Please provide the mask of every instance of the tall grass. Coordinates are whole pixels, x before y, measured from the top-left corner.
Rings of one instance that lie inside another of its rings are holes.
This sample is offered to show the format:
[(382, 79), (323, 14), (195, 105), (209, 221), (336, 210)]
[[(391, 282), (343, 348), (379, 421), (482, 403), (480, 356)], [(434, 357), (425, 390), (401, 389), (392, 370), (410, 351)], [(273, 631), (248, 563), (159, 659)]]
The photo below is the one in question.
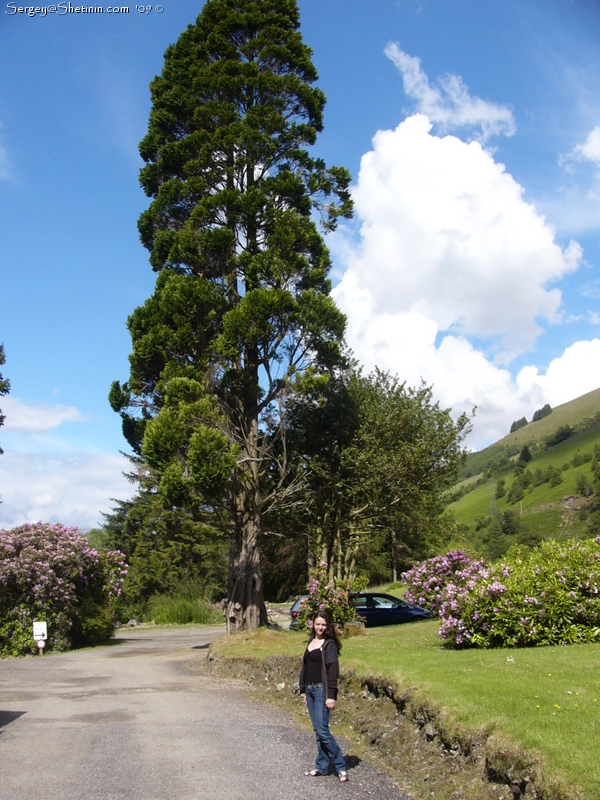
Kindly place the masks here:
[(142, 620), (146, 622), (154, 622), (158, 624), (219, 624), (223, 622), (223, 617), (221, 612), (215, 605), (204, 599), (202, 589), (203, 587), (192, 581), (182, 583), (174, 590), (168, 594), (156, 594), (150, 598)]

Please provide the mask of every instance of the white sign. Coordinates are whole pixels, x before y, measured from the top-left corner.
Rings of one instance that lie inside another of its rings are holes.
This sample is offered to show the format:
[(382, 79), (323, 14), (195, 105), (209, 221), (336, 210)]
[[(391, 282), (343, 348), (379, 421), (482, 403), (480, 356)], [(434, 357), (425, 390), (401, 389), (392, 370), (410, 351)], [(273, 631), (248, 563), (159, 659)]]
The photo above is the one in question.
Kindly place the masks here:
[(37, 641), (37, 646), (40, 651), (44, 649), (45, 647), (45, 641), (42, 639), (41, 639)]
[(33, 637), (35, 641), (47, 640), (47, 625), (46, 621), (33, 621)]

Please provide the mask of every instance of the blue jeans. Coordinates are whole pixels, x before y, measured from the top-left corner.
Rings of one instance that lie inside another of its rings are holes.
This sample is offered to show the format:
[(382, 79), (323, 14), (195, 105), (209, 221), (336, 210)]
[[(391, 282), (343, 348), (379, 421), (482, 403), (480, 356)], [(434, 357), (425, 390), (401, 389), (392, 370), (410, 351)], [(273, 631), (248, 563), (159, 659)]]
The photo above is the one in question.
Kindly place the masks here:
[(329, 774), (330, 768), (334, 769), (336, 773), (346, 770), (346, 764), (339, 746), (329, 729), (329, 709), (326, 707), (322, 684), (311, 684), (306, 687), (306, 697), (308, 710), (316, 736), (318, 752), (316, 763), (316, 768), (320, 773)]

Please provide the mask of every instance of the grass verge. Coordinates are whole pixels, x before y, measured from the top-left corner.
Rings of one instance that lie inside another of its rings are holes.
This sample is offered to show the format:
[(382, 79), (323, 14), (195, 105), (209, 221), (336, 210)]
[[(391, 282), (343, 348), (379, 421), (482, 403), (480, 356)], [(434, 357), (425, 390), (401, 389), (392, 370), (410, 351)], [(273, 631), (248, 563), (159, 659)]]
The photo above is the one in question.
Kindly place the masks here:
[(223, 622), (223, 617), (221, 611), (213, 605), (201, 599), (192, 599), (184, 596), (154, 595), (149, 601), (147, 610), (143, 617), (143, 622), (154, 622), (158, 624), (177, 624), (181, 625), (190, 623), (203, 625), (214, 624), (219, 624)]
[[(600, 699), (600, 652), (597, 644), (514, 650), (476, 650), (450, 651), (441, 649), (437, 635), (437, 621), (369, 630), (363, 636), (345, 640), (342, 655), (342, 670), (392, 684), (391, 696), (411, 689), (410, 709), (414, 717), (420, 712), (426, 723), (436, 718), (436, 730), (451, 748), (457, 746), (468, 751), (468, 742), (486, 741), (487, 779), (506, 781), (509, 771), (519, 763), (526, 769), (534, 769), (533, 755), (546, 765), (546, 789), (542, 777), (538, 781), (538, 794), (525, 795), (532, 797), (596, 798), (600, 796), (600, 758), (597, 747), (599, 729), (598, 706)], [(301, 633), (261, 631), (255, 634), (224, 637), (216, 644), (215, 653), (225, 658), (249, 657), (260, 660), (291, 656), (299, 660), (306, 640)], [(520, 796), (514, 788), (513, 796)]]

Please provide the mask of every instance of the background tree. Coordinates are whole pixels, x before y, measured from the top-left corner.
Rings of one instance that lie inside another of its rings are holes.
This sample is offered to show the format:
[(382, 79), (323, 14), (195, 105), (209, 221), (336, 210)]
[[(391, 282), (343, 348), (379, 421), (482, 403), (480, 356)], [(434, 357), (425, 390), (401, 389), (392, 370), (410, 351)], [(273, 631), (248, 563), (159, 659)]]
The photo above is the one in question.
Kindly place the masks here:
[(523, 417), (518, 420), (513, 421), (510, 428), (510, 434), (524, 427), (528, 424), (526, 417)]
[(529, 447), (526, 443), (522, 448), (519, 455), (519, 462), (527, 463), (531, 461), (533, 457)]
[[(4, 379), (0, 372), (0, 396), (8, 394), (10, 387), (10, 383), (8, 379)], [(0, 366), (5, 365), (5, 360), (4, 345), (0, 343)], [(2, 410), (0, 408), (0, 428), (4, 423), (5, 417), (6, 416), (2, 414)], [(0, 455), (4, 452), (0, 446)]]
[(318, 76), (299, 32), (299, 16), (295, 0), (208, 0), (198, 18), (166, 52), (163, 73), (151, 83), (152, 103), (148, 133), (139, 146), (146, 165), (141, 172), (141, 184), (152, 202), (138, 222), (142, 241), (150, 252), (150, 263), (159, 274), (154, 294), (128, 321), (133, 343), (130, 379), (125, 385), (113, 384), (109, 401), (122, 414), (124, 434), (136, 453), (141, 453), (157, 476), (159, 493), (174, 506), (192, 509), (195, 516), (210, 515), (230, 537), (227, 620), (229, 631), (266, 622), (260, 561), (263, 513), (275, 500), (272, 490), (264, 491), (265, 480), (273, 470), (285, 473), (286, 459), (274, 462), (273, 437), (266, 435), (269, 424), (279, 418), (296, 376), (310, 368), (316, 375), (338, 363), (345, 321), (329, 296), (330, 257), (314, 220), (317, 213), (326, 231), (333, 229), (339, 216), (351, 216), (348, 172), (340, 168), (330, 168), (307, 153), (322, 128), (324, 93), (311, 86)]
[(305, 481), (302, 505), (288, 513), (288, 530), (302, 530), (308, 538), (304, 550), (309, 558), (309, 565), (322, 561), (327, 563), (331, 577), (353, 579), (357, 573), (368, 574), (371, 581), (386, 580), (413, 562), (434, 552), (449, 535), (451, 526), (444, 514), (445, 502), (442, 494), (455, 477), (464, 457), (461, 442), (471, 426), (465, 414), (456, 421), (432, 399), (431, 389), (424, 385), (416, 389), (409, 388), (381, 370), (365, 377), (355, 366), (333, 375), (324, 388), (309, 386), (305, 394), (288, 405), (288, 446), (294, 454)]
[(547, 403), (541, 408), (535, 411), (532, 418), (533, 422), (537, 421), (551, 414), (553, 410), (551, 406)]

